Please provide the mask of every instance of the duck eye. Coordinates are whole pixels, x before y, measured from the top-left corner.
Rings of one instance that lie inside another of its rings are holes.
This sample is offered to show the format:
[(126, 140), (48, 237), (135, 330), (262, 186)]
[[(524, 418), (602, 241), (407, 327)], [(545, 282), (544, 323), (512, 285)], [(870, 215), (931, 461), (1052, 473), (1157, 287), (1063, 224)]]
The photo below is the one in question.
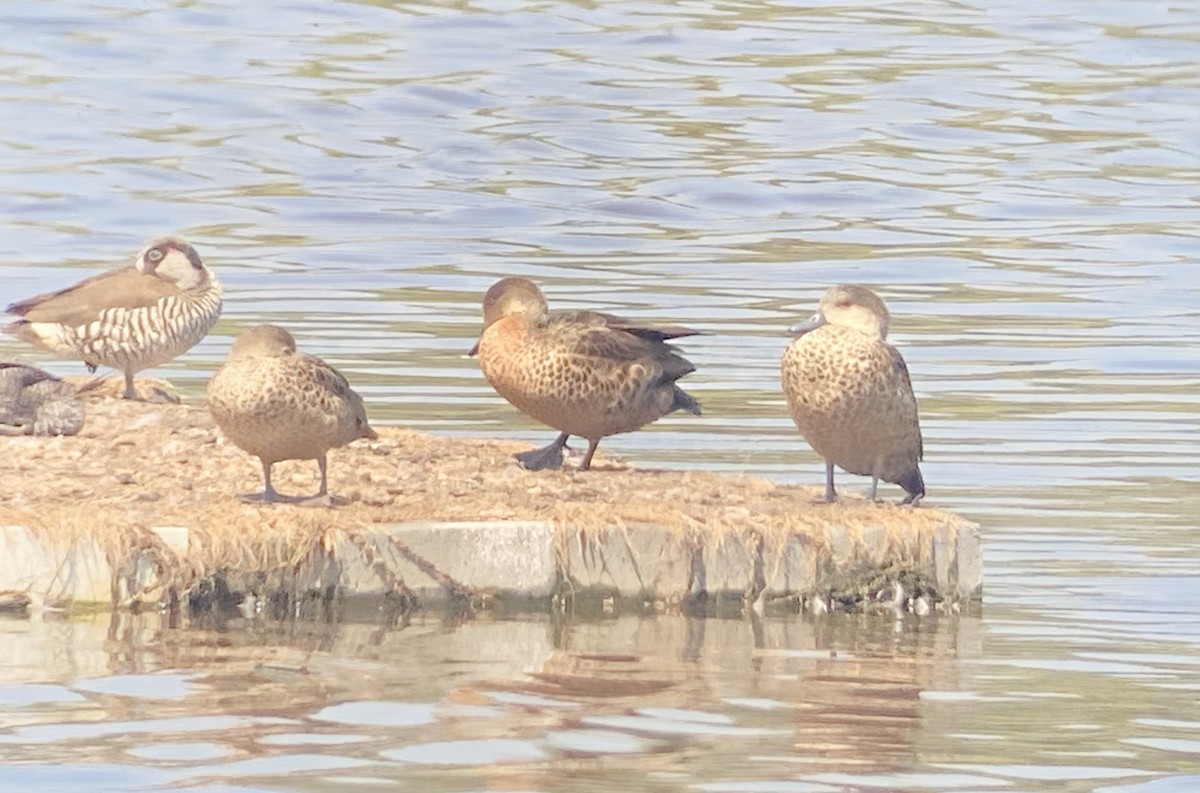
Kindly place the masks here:
[(152, 263), (156, 264), (162, 261), (164, 254), (162, 250), (158, 248), (154, 248), (147, 253), (146, 258)]

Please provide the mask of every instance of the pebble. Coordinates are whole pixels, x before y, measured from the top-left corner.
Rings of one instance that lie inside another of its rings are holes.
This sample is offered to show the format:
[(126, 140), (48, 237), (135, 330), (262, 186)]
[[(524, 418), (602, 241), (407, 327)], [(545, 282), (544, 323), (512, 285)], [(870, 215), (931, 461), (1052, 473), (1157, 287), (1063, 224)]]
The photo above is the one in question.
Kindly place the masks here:
[(179, 439), (174, 439), (163, 446), (160, 453), (165, 457), (175, 456), (188, 450), (190, 445)]
[(142, 415), (130, 425), (130, 429), (135, 430), (153, 426), (160, 424), (162, 420), (162, 414), (156, 411)]

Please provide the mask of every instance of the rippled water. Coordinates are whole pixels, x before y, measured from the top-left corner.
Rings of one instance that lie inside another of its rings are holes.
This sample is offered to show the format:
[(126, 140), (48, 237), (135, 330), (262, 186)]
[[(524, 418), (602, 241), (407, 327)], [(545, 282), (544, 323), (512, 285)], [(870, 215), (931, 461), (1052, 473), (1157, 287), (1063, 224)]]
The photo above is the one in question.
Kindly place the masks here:
[[(555, 303), (691, 324), (707, 333), (685, 345), (699, 371), (688, 380), (707, 415), (669, 419), (604, 446), (642, 466), (721, 468), (817, 484), (822, 466), (790, 427), (776, 378), (787, 325), (808, 314), (831, 282), (873, 283), (889, 302), (922, 408), (930, 501), (984, 524), (987, 582), (983, 616), (892, 623), (856, 618), (691, 621), (681, 617), (549, 621), (531, 616), (449, 623), (432, 614), (400, 627), (363, 614), (338, 626), (264, 623), (168, 630), (154, 617), (40, 618), (0, 626), (0, 789), (136, 791), (187, 784), (189, 790), (651, 790), (770, 793), (866, 789), (1192, 791), (1200, 784), (1200, 6), (1187, 2), (973, 0), (858, 4), (755, 2), (179, 2), (6, 0), (0, 11), (0, 302), (57, 287), (120, 260), (156, 233), (186, 232), (227, 285), (227, 309), (214, 335), (164, 372), (194, 399), (236, 332), (264, 319), (285, 324), (362, 386), (375, 420), (477, 436), (549, 438), (492, 393), (464, 353), (478, 329), (478, 298), (501, 273), (535, 277)], [(0, 356), (38, 360), (10, 341), (0, 341)]]

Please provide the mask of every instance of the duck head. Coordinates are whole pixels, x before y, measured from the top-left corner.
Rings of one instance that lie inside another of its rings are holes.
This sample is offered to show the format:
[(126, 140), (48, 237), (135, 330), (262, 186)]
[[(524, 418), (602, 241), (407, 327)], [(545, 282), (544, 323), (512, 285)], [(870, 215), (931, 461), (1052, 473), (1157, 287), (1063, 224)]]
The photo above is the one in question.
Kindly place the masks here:
[(788, 332), (798, 337), (827, 324), (849, 328), (880, 339), (886, 339), (890, 322), (890, 314), (883, 300), (870, 289), (860, 285), (838, 285), (829, 289), (822, 298), (817, 312), (809, 320), (792, 326)]
[(279, 326), (266, 324), (253, 327), (242, 334), (234, 341), (229, 354), (229, 360), (252, 358), (266, 358), (283, 357), (296, 353), (296, 343), (294, 337), (287, 331)]
[[(499, 320), (510, 316), (521, 315), (535, 321), (545, 316), (549, 307), (539, 287), (528, 279), (520, 277), (506, 277), (492, 285), (485, 294), (482, 305), (484, 325), (484, 331)], [(474, 356), (478, 352), (478, 341), (467, 354)]]
[(134, 265), (138, 271), (175, 284), (179, 289), (190, 290), (207, 286), (209, 279), (209, 272), (194, 247), (181, 237), (167, 236), (152, 240), (146, 247), (141, 250), (135, 260)]

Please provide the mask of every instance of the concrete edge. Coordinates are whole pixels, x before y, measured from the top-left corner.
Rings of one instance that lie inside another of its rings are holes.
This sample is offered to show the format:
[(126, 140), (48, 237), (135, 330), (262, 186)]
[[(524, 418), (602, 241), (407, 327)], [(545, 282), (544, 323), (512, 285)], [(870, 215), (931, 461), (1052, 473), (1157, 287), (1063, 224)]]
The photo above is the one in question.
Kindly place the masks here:
[(57, 542), (22, 526), (0, 525), (0, 608), (23, 601), (33, 606), (89, 605), (120, 608), (173, 602), (205, 587), (203, 579), (220, 579), (220, 590), (233, 598), (292, 598), (316, 591), (330, 597), (399, 597), (420, 603), (454, 599), (504, 598), (530, 601), (623, 601), (669, 607), (698, 602), (735, 602), (756, 607), (784, 598), (820, 610), (879, 601), (919, 613), (939, 603), (957, 606), (981, 598), (983, 573), (980, 534), (978, 525), (950, 516), (927, 530), (907, 532), (898, 539), (882, 523), (854, 530), (830, 523), (819, 540), (798, 534), (766, 538), (754, 531), (709, 533), (698, 530), (683, 534), (661, 526), (642, 524), (587, 531), (540, 521), (403, 522), (329, 533), (312, 548), (296, 549), (289, 569), (196, 571), (193, 546), (203, 535), (178, 526), (154, 527), (130, 547), (113, 549), (85, 536)]

